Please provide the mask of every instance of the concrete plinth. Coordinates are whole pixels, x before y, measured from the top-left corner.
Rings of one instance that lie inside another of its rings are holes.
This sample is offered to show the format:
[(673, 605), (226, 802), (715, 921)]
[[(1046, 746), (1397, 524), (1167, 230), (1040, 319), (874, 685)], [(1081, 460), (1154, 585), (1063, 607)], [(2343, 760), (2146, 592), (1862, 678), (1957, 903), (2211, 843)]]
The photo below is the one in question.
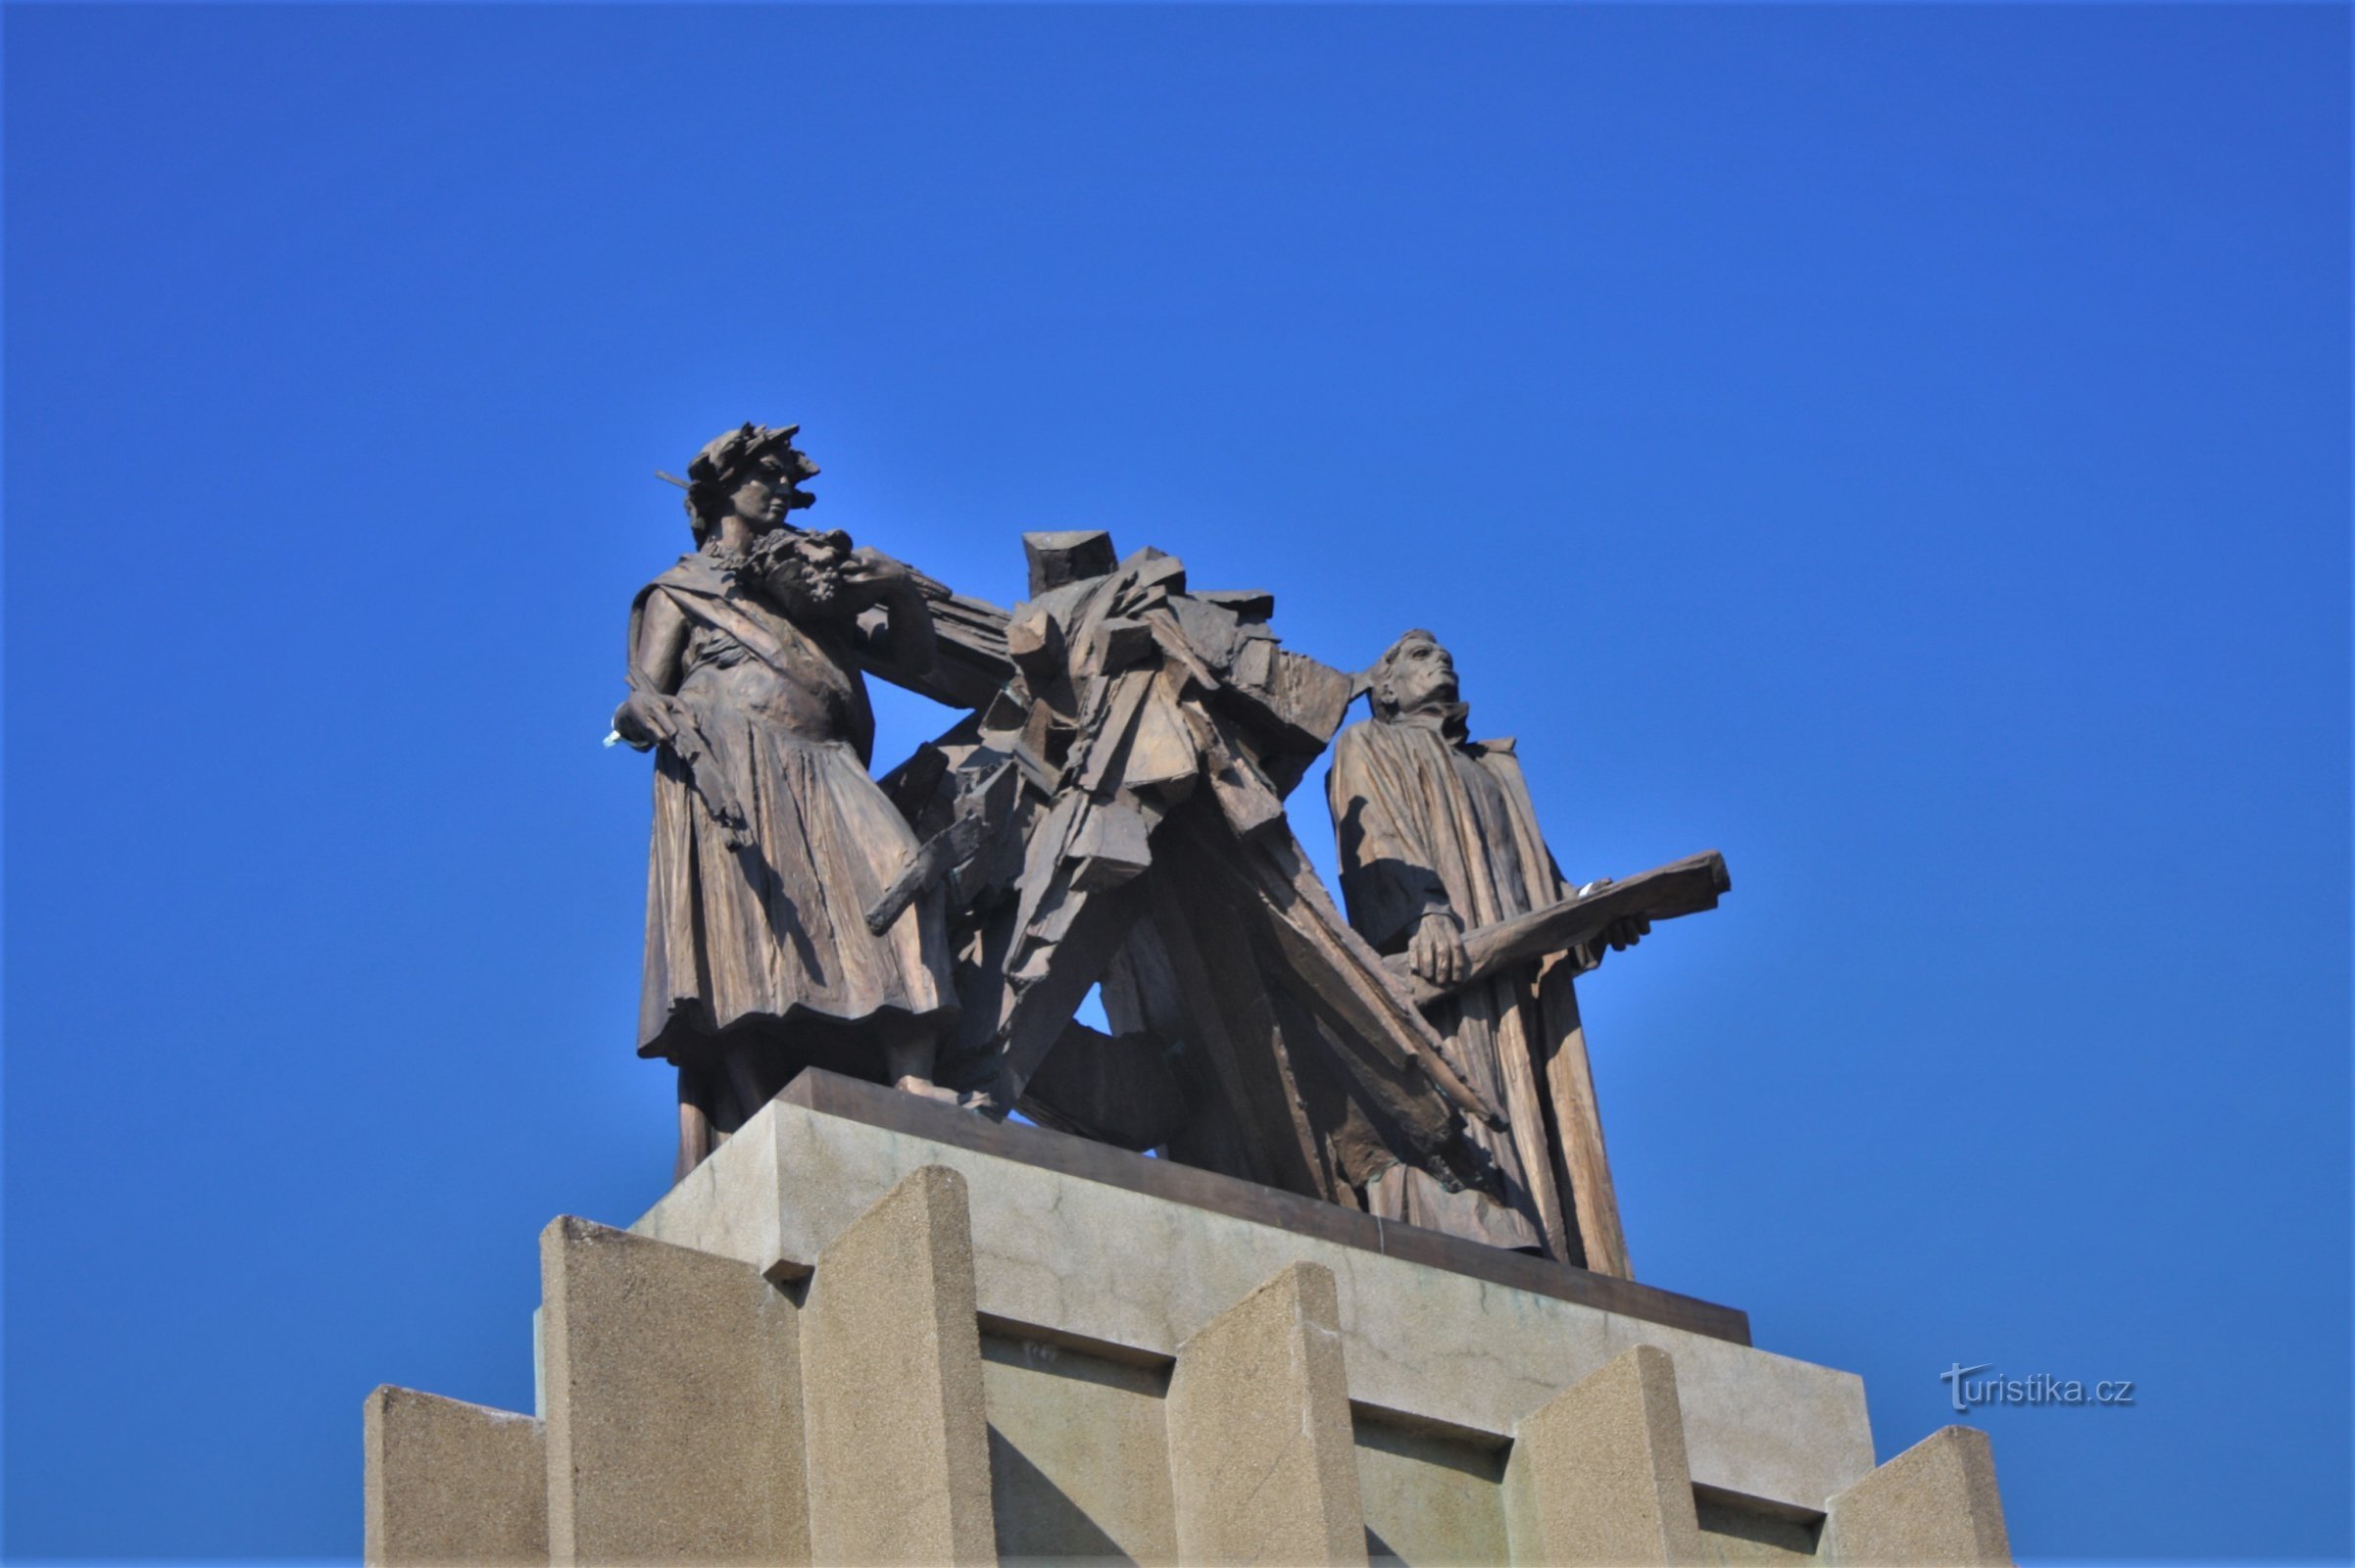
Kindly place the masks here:
[(1493, 1250), (824, 1075), (805, 1075), (626, 1233), (564, 1219), (543, 1237), (542, 1375), (546, 1423), (386, 1389), (371, 1397), (367, 1417), (370, 1561), (965, 1563), (1004, 1560), (1379, 1562), (2004, 1562), (2009, 1549), (1984, 1436), (1949, 1428), (1877, 1470), (1858, 1379), (1751, 1348), (1742, 1315), (1699, 1300)]
[[(1819, 1512), (1832, 1494), (1872, 1470), (1873, 1451), (1860, 1378), (1634, 1313), (1642, 1309), (1697, 1322), (1740, 1321), (1740, 1314), (1619, 1281), (1605, 1282), (1620, 1309), (1602, 1309), (1533, 1287), (1561, 1279), (1582, 1287), (1599, 1277), (1400, 1226), (1035, 1128), (1008, 1126), (829, 1074), (805, 1074), (633, 1226), (638, 1233), (736, 1258), (783, 1277), (806, 1272), (835, 1236), (911, 1171), (933, 1163), (960, 1170), (970, 1184), (977, 1309), (1032, 1338), (1073, 1338), (1165, 1359), (1208, 1322), (1293, 1262), (1316, 1263), (1333, 1273), (1350, 1400), (1400, 1419), (1508, 1438), (1518, 1421), (1636, 1344), (1655, 1345), (1674, 1360), (1693, 1481)], [(1398, 1256), (1411, 1246), (1494, 1269), (1489, 1277)], [(1067, 1153), (1084, 1168), (1136, 1181), (1128, 1187), (1053, 1168)], [(1530, 1288), (1500, 1282), (1508, 1266), (1534, 1282)], [(1380, 1234), (1377, 1250), (1343, 1233)], [(1244, 1217), (1257, 1205), (1288, 1223)], [(823, 1099), (824, 1111), (795, 1102)]]

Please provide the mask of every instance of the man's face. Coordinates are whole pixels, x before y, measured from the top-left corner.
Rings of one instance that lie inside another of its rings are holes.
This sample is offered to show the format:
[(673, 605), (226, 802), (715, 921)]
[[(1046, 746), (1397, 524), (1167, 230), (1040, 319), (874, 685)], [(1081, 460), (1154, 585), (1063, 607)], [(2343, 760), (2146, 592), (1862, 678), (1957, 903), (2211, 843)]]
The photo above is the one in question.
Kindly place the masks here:
[(1390, 690), (1400, 711), (1411, 712), (1434, 703), (1450, 703), (1458, 700), (1457, 676), (1449, 653), (1435, 642), (1418, 638), (1401, 648), (1392, 662), (1389, 677)]
[(842, 598), (844, 569), (851, 557), (850, 537), (838, 530), (821, 533), (808, 533), (772, 526), (752, 549), (752, 560), (771, 599), (792, 616), (824, 616), (834, 610)]

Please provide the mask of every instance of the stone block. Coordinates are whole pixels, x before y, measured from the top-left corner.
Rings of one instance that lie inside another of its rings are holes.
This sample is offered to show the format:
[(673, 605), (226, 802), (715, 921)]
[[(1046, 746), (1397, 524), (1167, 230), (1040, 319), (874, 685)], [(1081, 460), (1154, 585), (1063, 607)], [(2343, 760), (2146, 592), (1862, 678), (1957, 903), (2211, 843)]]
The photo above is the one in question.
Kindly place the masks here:
[(547, 1429), (548, 1561), (556, 1563), (807, 1563), (810, 1544), (802, 1433), (798, 1312), (792, 1300), (751, 1266), (567, 1217), (553, 1222), (542, 1235), (542, 1384)]
[(1420, 1568), (1446, 1564), (1490, 1565), (1510, 1561), (1501, 1498), (1503, 1445), (1426, 1429), (1386, 1424), (1361, 1409), (1353, 1412), (1357, 1462), (1366, 1526), (1368, 1555), (1376, 1565), (1400, 1562)]
[(988, 1438), (965, 1178), (944, 1166), (914, 1169), (819, 1250), (802, 1320), (812, 1551), (820, 1563), (983, 1563), (996, 1561)]
[(985, 1332), (982, 1337), (997, 1550), (1006, 1559), (1079, 1558), (1152, 1565), (1177, 1562), (1171, 1479), (1164, 1425), (1167, 1368), (1107, 1358), (1055, 1343), (1009, 1338)]
[(1639, 1344), (1520, 1421), (1504, 1479), (1513, 1562), (1552, 1564), (1675, 1564), (1700, 1561), (1701, 1545), (1673, 1360), (1654, 1346)]
[(1824, 1515), (1819, 1511), (1798, 1509), (1695, 1484), (1694, 1496), (1704, 1563), (1771, 1568), (1777, 1564), (1813, 1564), (1819, 1560)]
[(1189, 1563), (1365, 1564), (1368, 1556), (1333, 1274), (1317, 1264), (1297, 1263), (1286, 1268), (1190, 1337), (1179, 1348), (1170, 1381), (1166, 1416), (1179, 1557)]
[(1520, 1419), (1637, 1343), (1655, 1345), (1675, 1358), (1693, 1479), (1738, 1493), (1813, 1510), (1872, 1469), (1873, 1449), (1861, 1380), (1850, 1373), (1289, 1229), (778, 1100), (763, 1109), (636, 1223), (640, 1233), (742, 1259), (758, 1268), (799, 1273), (860, 1212), (916, 1167), (953, 1165), (973, 1183), (972, 1233), (978, 1308), (990, 1319), (1163, 1356), (1276, 1271), (1294, 1262), (1319, 1263), (1334, 1273), (1352, 1400), (1408, 1419), (1507, 1437)]
[(1949, 1425), (1916, 1445), (1832, 1498), (1824, 1531), (1824, 1559), (1835, 1563), (1908, 1568), (1912, 1565), (2009, 1564), (2012, 1558), (1987, 1436), (1981, 1430)]
[(372, 1391), (364, 1406), (365, 1479), (364, 1556), (370, 1568), (400, 1568), (425, 1564), (544, 1564), (548, 1562), (544, 1424), (528, 1416), (389, 1386)]
[(1832, 1493), (1869, 1470), (1874, 1450), (1861, 1377), (1750, 1348), (1612, 1315), (1604, 1324), (1604, 1351), (1595, 1366), (1641, 1344), (1666, 1350), (1674, 1366), (1676, 1395), (1684, 1417), (1687, 1453), (1694, 1482), (1820, 1513)]

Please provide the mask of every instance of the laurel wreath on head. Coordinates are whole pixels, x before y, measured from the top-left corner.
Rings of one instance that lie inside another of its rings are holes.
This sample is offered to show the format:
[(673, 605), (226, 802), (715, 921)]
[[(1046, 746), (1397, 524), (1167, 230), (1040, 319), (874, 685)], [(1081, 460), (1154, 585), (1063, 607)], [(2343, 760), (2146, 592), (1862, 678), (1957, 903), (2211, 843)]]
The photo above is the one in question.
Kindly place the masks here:
[(748, 422), (709, 442), (688, 465), (683, 504), (699, 542), (707, 535), (716, 514), (749, 468), (765, 464), (785, 482), (787, 510), (799, 510), (813, 505), (816, 498), (799, 488), (800, 483), (817, 473), (817, 466), (792, 442), (801, 427), (797, 424), (774, 427)]

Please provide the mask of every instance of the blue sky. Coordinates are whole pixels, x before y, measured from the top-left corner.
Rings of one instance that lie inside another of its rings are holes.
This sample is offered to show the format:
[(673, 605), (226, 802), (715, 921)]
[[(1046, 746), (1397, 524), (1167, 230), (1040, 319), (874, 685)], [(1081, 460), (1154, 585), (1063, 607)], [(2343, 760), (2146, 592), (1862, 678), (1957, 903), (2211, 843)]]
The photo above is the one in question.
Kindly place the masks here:
[[(2344, 8), (822, 9), (10, 7), (6, 9), (6, 1538), (13, 1558), (355, 1558), (361, 1398), (379, 1381), (527, 1407), (536, 1230), (560, 1211), (626, 1223), (667, 1179), (669, 1081), (632, 1055), (648, 809), (645, 760), (601, 749), (631, 592), (686, 546), (674, 493), (651, 477), (739, 419), (804, 422), (824, 521), (1002, 603), (1019, 594), (1021, 529), (1098, 525), (1183, 556), (1199, 585), (1271, 588), (1291, 645), (1348, 666), (1421, 624), (1455, 648), (1480, 733), (1515, 733), (1563, 868), (1581, 880), (1723, 849), (1736, 892), (1609, 964), (1583, 995), (1638, 1275), (1750, 1311), (1760, 1346), (1864, 1373), (1884, 1458), (1954, 1417), (1936, 1374), (1956, 1362), (2138, 1385), (2134, 1409), (1985, 1411), (2022, 1558), (2345, 1556), (2349, 1544), (2349, 21)], [(942, 720), (904, 699), (883, 704), (887, 757)], [(1317, 779), (1294, 817), (1331, 866)]]

